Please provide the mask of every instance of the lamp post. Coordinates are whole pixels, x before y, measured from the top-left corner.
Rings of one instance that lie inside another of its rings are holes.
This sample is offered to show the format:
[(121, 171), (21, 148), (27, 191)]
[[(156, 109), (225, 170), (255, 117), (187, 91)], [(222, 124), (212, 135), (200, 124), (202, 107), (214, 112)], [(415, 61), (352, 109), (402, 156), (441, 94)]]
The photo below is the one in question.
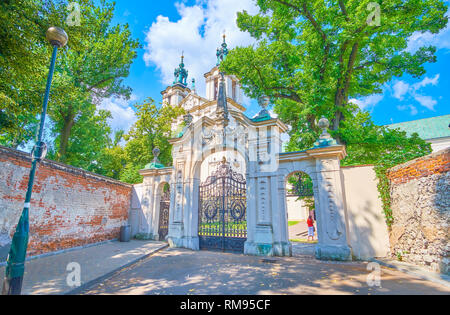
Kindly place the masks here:
[(46, 33), (46, 39), (50, 42), (53, 47), (53, 51), (43, 103), (43, 107), (41, 116), (40, 127), (36, 144), (31, 153), (32, 159), (32, 166), (29, 175), (29, 181), (23, 211), (13, 237), (7, 263), (5, 278), (3, 284), (2, 295), (20, 295), (21, 293), (23, 278), (25, 267), (25, 263), (29, 234), (29, 211), (33, 186), (37, 165), (45, 156), (47, 151), (47, 146), (42, 140), (49, 95), (56, 59), (58, 48), (65, 46), (68, 40), (68, 36), (63, 29), (56, 27), (50, 27)]

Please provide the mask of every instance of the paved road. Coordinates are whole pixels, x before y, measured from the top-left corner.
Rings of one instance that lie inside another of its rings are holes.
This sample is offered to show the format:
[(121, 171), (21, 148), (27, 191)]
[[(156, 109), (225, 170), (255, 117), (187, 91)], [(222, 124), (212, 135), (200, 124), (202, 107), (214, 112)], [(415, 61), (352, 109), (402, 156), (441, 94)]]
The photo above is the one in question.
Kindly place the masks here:
[[(87, 283), (114, 271), (162, 248), (168, 245), (163, 242), (145, 241), (133, 240), (129, 242), (108, 242), (89, 247), (73, 250), (31, 260), (26, 262), (24, 281), (22, 289), (22, 294), (27, 295), (56, 295), (65, 294), (75, 289), (69, 286), (68, 279), (74, 279), (71, 275), (75, 269), (74, 262), (79, 267), (81, 284)], [(0, 288), (2, 287), (3, 277), (5, 273), (5, 267), (0, 267)]]
[(111, 278), (88, 289), (82, 294), (125, 294), (170, 295), (174, 294), (187, 295), (215, 295), (222, 294), (226, 295), (265, 294), (365, 294), (450, 294), (450, 290), (444, 286), (416, 278), (394, 270), (382, 268), (381, 275), (381, 288), (369, 287), (366, 282), (369, 272), (365, 263), (345, 263), (323, 262), (315, 260), (312, 256), (302, 254), (301, 250), (297, 250), (293, 257), (275, 258), (265, 258), (235, 254), (203, 251), (198, 252), (182, 249), (166, 249), (139, 263), (123, 270)]

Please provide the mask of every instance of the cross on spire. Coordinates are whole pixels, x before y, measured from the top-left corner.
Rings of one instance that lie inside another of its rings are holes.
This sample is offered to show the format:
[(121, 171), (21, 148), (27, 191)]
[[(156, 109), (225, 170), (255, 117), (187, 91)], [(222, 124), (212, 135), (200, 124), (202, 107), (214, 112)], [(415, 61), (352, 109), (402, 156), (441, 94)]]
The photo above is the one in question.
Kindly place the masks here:
[(223, 38), (223, 42), (220, 49), (218, 48), (216, 52), (217, 60), (217, 64), (215, 65), (219, 66), (220, 64), (225, 58), (228, 54), (229, 51), (227, 47), (225, 31), (224, 30)]

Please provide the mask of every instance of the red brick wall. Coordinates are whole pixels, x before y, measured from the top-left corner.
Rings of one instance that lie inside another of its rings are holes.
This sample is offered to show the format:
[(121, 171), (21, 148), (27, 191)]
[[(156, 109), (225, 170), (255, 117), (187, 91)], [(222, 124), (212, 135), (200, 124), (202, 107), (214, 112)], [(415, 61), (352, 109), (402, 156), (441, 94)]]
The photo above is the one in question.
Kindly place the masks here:
[[(34, 184), (30, 213), (30, 239), (28, 253), (31, 256), (92, 243), (118, 238), (120, 233), (120, 226), (127, 222), (132, 186), (79, 169), (45, 159), (38, 167)], [(22, 211), (27, 187), (31, 161), (28, 154), (0, 146), (0, 232), (3, 236), (3, 244), (5, 239), (12, 236)]]
[(403, 164), (397, 166), (389, 170), (388, 177), (392, 184), (406, 183), (410, 181), (435, 174), (440, 174), (448, 172), (450, 169), (450, 150), (443, 150), (433, 154), (413, 160)]

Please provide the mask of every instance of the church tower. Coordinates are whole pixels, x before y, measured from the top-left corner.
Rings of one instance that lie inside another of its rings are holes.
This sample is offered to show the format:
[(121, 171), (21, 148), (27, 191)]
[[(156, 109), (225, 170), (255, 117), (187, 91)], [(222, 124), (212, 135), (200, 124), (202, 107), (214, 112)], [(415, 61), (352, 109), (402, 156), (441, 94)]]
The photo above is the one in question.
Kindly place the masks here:
[(163, 103), (166, 103), (172, 106), (178, 106), (181, 102), (191, 91), (187, 85), (188, 71), (185, 69), (184, 58), (183, 54), (181, 57), (181, 61), (178, 68), (175, 69), (174, 74), (175, 79), (172, 86), (167, 87), (166, 90), (162, 91), (161, 93), (163, 97)]
[[(218, 101), (218, 96), (220, 80), (220, 74), (219, 67), (221, 62), (225, 59), (228, 54), (228, 49), (226, 41), (226, 37), (227, 36), (223, 35), (223, 42), (220, 49), (219, 47), (216, 52), (217, 59), (217, 63), (215, 67), (209, 72), (204, 75), (206, 82), (206, 98), (210, 101)], [(234, 75), (225, 75), (224, 79), (225, 83), (226, 94), (228, 98), (238, 104), (242, 104), (242, 91), (240, 86), (239, 81)]]
[[(246, 110), (242, 103), (242, 91), (237, 76), (220, 73), (220, 64), (227, 56), (229, 52), (225, 34), (224, 34), (222, 44), (216, 51), (217, 63), (209, 72), (204, 75), (206, 86), (206, 97), (198, 95), (195, 87), (196, 81), (192, 78), (192, 88), (188, 88), (188, 72), (185, 67), (183, 54), (181, 57), (181, 61), (178, 68), (174, 70), (174, 83), (161, 93), (163, 97), (163, 103), (173, 106), (181, 106), (187, 114), (186, 116), (192, 118), (190, 122), (194, 123), (203, 117), (208, 117), (217, 121), (220, 116), (227, 126), (230, 111), (234, 111), (242, 113)], [(172, 128), (174, 134), (178, 135), (182, 134), (181, 129), (186, 124), (185, 117), (182, 115), (173, 121)]]

